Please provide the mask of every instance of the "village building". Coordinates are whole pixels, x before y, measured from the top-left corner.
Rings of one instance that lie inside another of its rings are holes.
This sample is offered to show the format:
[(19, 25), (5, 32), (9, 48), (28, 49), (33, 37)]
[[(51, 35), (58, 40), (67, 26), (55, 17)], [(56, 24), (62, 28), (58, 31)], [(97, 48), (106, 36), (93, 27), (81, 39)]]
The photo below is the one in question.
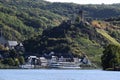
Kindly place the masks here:
[(14, 49), (15, 47), (16, 45), (17, 47), (18, 43), (17, 41), (8, 41), (7, 44), (9, 48), (10, 49)]
[(10, 50), (15, 48), (18, 44), (18, 42), (16, 41), (11, 41), (7, 40), (2, 36), (0, 36), (0, 45), (3, 46), (8, 50), (10, 49)]
[(5, 39), (1, 34), (0, 39), (0, 45), (4, 46), (6, 48), (11, 49), (9, 50), (16, 49), (14, 48), (20, 46), (18, 47), (23, 49), (24, 48), (22, 43), (18, 43), (17, 41), (12, 41)]
[(54, 52), (52, 52), (48, 54), (44, 54), (42, 57), (32, 56), (32, 55), (27, 58), (27, 61), (25, 65), (24, 64), (24, 68), (28, 68), (26, 67), (31, 68), (32, 65), (32, 68), (39, 68), (37, 67), (41, 68), (39, 67), (44, 68), (80, 68), (81, 65), (85, 64), (86, 65), (90, 65), (90, 62), (88, 58), (86, 57), (88, 56), (84, 56), (83, 58), (72, 57), (72, 58), (64, 56), (58, 57), (59, 56), (55, 56)]
[(43, 67), (49, 66), (48, 65), (48, 61), (45, 57), (40, 57), (40, 59), (39, 57), (40, 61), (41, 64), (39, 64)]

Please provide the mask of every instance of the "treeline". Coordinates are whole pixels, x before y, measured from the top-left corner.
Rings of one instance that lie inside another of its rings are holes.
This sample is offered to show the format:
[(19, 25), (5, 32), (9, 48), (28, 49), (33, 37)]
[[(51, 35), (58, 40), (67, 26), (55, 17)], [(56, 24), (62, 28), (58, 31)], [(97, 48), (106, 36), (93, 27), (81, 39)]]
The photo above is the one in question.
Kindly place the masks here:
[(84, 10), (85, 12), (85, 13), (86, 18), (90, 19), (88, 18), (97, 19), (102, 19), (112, 17), (114, 17), (112, 16), (117, 17), (119, 14), (120, 16), (119, 12), (120, 12), (119, 8), (115, 4), (113, 5), (103, 5), (105, 4), (97, 5), (90, 5), (92, 4), (88, 5), (79, 5), (71, 3), (54, 3), (44, 6), (41, 7), (41, 8), (46, 10), (50, 9), (49, 10), (60, 15), (69, 17), (70, 18), (74, 18), (76, 16), (76, 12), (77, 14), (79, 10)]
[(101, 57), (103, 69), (106, 70), (120, 70), (120, 46), (119, 45), (115, 45), (111, 44), (107, 46), (106, 46), (104, 51), (103, 52), (102, 59)]
[(14, 46), (14, 49), (10, 49), (6, 46), (0, 45), (0, 68), (17, 68), (21, 65), (25, 64), (24, 52), (24, 48), (20, 48), (20, 46), (18, 49), (18, 44), (15, 48)]

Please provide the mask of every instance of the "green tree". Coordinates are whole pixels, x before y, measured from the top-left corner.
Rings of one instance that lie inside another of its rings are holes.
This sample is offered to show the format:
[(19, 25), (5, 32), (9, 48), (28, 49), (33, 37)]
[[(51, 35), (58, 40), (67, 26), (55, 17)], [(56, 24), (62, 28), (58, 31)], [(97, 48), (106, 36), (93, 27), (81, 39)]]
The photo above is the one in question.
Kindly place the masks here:
[(3, 63), (6, 64), (11, 65), (9, 66), (14, 66), (15, 64), (14, 60), (11, 58), (8, 58), (4, 59)]
[(19, 60), (17, 59), (19, 58), (15, 58), (15, 66), (19, 66), (20, 64)]
[(120, 46), (115, 45), (111, 44), (109, 44), (106, 48), (105, 46), (105, 51), (104, 49), (103, 54), (101, 58), (102, 62), (102, 66), (105, 71), (107, 68), (117, 69), (115, 68), (120, 68)]
[(17, 59), (19, 59), (20, 64), (24, 64), (25, 62), (24, 58), (25, 57), (21, 56)]
[(10, 50), (9, 54), (10, 52), (10, 57), (14, 58), (19, 56), (18, 55), (16, 51), (16, 50), (12, 49), (13, 50)]
[(0, 50), (4, 50), (5, 49), (3, 45), (0, 44)]

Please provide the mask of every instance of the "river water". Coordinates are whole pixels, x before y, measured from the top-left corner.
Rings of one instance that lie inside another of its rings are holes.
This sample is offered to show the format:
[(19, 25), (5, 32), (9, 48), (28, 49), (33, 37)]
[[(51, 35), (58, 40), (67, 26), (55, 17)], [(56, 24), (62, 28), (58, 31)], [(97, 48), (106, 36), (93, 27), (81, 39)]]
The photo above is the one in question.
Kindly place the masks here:
[(34, 69), (36, 70), (28, 69), (24, 70), (26, 69), (21, 70), (23, 69), (1, 69), (0, 72), (0, 80), (120, 80), (120, 72), (109, 71), (95, 70), (63, 70), (47, 69)]

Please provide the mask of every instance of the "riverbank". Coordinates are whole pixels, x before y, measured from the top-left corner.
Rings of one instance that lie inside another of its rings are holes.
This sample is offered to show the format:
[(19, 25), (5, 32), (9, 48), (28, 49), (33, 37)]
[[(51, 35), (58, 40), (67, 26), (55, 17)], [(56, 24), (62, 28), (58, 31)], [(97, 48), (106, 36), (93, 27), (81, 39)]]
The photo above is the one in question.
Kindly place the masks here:
[(120, 71), (120, 68), (107, 68), (106, 71)]

